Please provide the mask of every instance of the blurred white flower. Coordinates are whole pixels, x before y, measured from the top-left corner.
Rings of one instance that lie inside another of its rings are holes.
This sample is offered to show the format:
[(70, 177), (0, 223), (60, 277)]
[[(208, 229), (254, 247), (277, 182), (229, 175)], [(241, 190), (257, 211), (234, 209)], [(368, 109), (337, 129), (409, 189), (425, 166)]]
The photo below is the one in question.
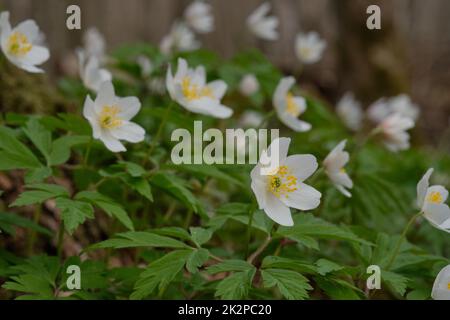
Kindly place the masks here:
[(245, 75), (244, 75), (240, 82), (239, 86), (239, 90), (243, 96), (250, 96), (254, 94), (259, 91), (260, 85), (258, 80), (255, 75), (251, 74), (247, 74)]
[(143, 55), (139, 55), (136, 59), (136, 61), (139, 66), (141, 70), (141, 73), (143, 77), (149, 77), (153, 71), (154, 67), (152, 62), (147, 56)]
[(32, 73), (43, 73), (44, 71), (36, 66), (43, 64), (48, 60), (50, 56), (49, 50), (47, 48), (40, 45), (41, 41), (41, 35), (39, 28), (34, 20), (27, 20), (19, 24), (14, 28), (11, 27), (9, 19), (9, 12), (5, 11), (5, 12), (0, 13), (0, 42), (3, 53), (10, 62), (19, 68)]
[(410, 141), (410, 136), (407, 130), (413, 128), (415, 124), (413, 120), (398, 113), (394, 113), (383, 120), (380, 124), (376, 130), (380, 130), (383, 135), (385, 145), (390, 151), (395, 152), (408, 149), (410, 146), (409, 139)]
[(363, 113), (360, 102), (355, 99), (353, 93), (346, 93), (341, 99), (338, 103), (336, 110), (338, 115), (343, 122), (350, 130), (357, 131), (361, 128), (364, 116)]
[(130, 121), (139, 111), (141, 107), (140, 101), (135, 97), (129, 97), (121, 98), (116, 96), (112, 82), (104, 82), (101, 87), (94, 102), (88, 94), (84, 104), (83, 115), (89, 122), (93, 130), (93, 137), (102, 141), (109, 150), (113, 152), (121, 152), (127, 150), (119, 140), (123, 140), (135, 143), (143, 141), (145, 137), (145, 130), (138, 125)]
[(179, 57), (177, 71), (174, 76), (169, 65), (166, 77), (166, 87), (172, 99), (191, 112), (198, 113), (218, 118), (228, 118), (233, 114), (233, 110), (221, 104), (221, 100), (226, 92), (227, 86), (225, 82), (221, 80), (216, 80), (206, 84), (206, 75), (204, 66), (199, 66), (195, 69), (189, 68), (186, 61)]
[(112, 75), (107, 69), (100, 68), (98, 59), (96, 56), (92, 56), (86, 57), (85, 51), (81, 50), (77, 50), (78, 59), (79, 67), (79, 73), (85, 87), (96, 92), (99, 90), (102, 83), (112, 80)]
[(296, 55), (300, 61), (306, 64), (312, 64), (318, 62), (322, 58), (323, 52), (327, 45), (325, 40), (321, 39), (318, 33), (313, 31), (305, 34), (303, 33), (299, 33), (296, 38), (295, 45)]
[(367, 111), (367, 117), (373, 122), (378, 124), (391, 114), (391, 111), (388, 103), (387, 102), (386, 98), (381, 98), (370, 105)]
[(163, 77), (152, 77), (148, 82), (148, 87), (150, 91), (158, 95), (164, 95), (166, 92), (166, 85), (165, 81)]
[(404, 116), (413, 119), (414, 121), (418, 118), (420, 111), (419, 107), (415, 104), (414, 104), (409, 96), (405, 94), (402, 94), (395, 97), (389, 99), (388, 103), (390, 108), (393, 113), (399, 113)]
[[(279, 224), (285, 226), (291, 226), (294, 224), (291, 214), (290, 208), (294, 208), (300, 210), (311, 210), (316, 208), (320, 205), (321, 193), (312, 187), (302, 182), (315, 172), (318, 166), (316, 158), (312, 155), (297, 155), (287, 156), (290, 142), (290, 138), (278, 138), (273, 141), (266, 152), (262, 152), (270, 157), (279, 156), (279, 167), (270, 175), (261, 175), (261, 170), (264, 164), (258, 163), (251, 172), (251, 187), (256, 197), (260, 209), (264, 210), (267, 215), (274, 221)], [(277, 156), (271, 152), (278, 152)]]
[(247, 19), (247, 25), (251, 32), (258, 37), (267, 40), (278, 40), (278, 33), (276, 29), (278, 27), (279, 21), (277, 17), (273, 16), (268, 16), (268, 14), (271, 9), (271, 3), (265, 2), (256, 9)]
[(367, 115), (370, 120), (375, 123), (379, 123), (389, 116), (394, 113), (398, 113), (415, 121), (418, 118), (420, 111), (419, 107), (411, 101), (411, 99), (407, 94), (402, 94), (388, 99), (384, 98), (379, 99), (375, 102), (368, 108)]
[(448, 265), (442, 269), (438, 274), (433, 285), (431, 296), (434, 300), (450, 300), (450, 265)]
[(214, 31), (214, 17), (212, 14), (212, 9), (211, 5), (202, 1), (196, 0), (189, 5), (186, 9), (184, 14), (185, 20), (189, 27), (190, 27), (194, 30), (199, 33), (208, 33)]
[(437, 185), (429, 186), (429, 180), (433, 170), (431, 167), (424, 175), (417, 185), (417, 203), (425, 218), (435, 227), (439, 229), (450, 233), (450, 208), (445, 202), (448, 197), (448, 191), (443, 186)]
[(196, 49), (200, 47), (200, 45), (191, 29), (187, 27), (184, 23), (179, 22), (175, 22), (172, 27), (170, 33), (163, 38), (160, 44), (160, 50), (165, 54), (169, 54), (175, 52), (191, 51)]
[(94, 27), (90, 27), (83, 35), (83, 43), (85, 55), (88, 57), (95, 57), (101, 62), (103, 62), (105, 56), (106, 48), (106, 42), (102, 34), (98, 30), (98, 29)]
[(353, 187), (353, 183), (351, 179), (343, 167), (348, 163), (349, 159), (349, 153), (344, 150), (346, 143), (346, 139), (337, 145), (328, 155), (323, 162), (325, 169), (325, 171), (330, 179), (341, 193), (348, 197), (351, 197), (351, 193), (346, 189), (350, 189)]
[(251, 111), (245, 111), (241, 116), (239, 122), (242, 127), (247, 128), (255, 128), (259, 126), (262, 122), (264, 118), (260, 112), (249, 110)]
[(298, 117), (305, 112), (306, 108), (307, 108), (306, 101), (303, 97), (294, 96), (289, 92), (291, 88), (295, 83), (295, 79), (292, 77), (284, 77), (279, 83), (277, 87), (273, 96), (273, 103), (278, 116), (281, 122), (293, 130), (299, 132), (303, 132), (307, 131), (311, 129), (311, 125), (309, 123), (299, 120)]

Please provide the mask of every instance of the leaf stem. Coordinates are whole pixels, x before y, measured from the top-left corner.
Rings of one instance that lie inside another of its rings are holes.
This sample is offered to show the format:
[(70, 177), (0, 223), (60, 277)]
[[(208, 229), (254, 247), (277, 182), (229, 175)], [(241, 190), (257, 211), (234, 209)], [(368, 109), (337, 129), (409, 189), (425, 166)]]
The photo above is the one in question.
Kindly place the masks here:
[[(34, 230), (32, 230), (30, 236), (28, 246), (28, 251), (29, 255), (32, 255), (36, 238), (36, 231)], [(42, 212), (41, 205), (37, 205), (33, 215), (33, 221), (37, 224), (39, 224), (40, 217)]]
[(245, 257), (248, 257), (249, 253), (249, 248), (251, 240), (251, 231), (253, 220), (253, 218), (256, 207), (254, 201), (250, 207), (249, 218), (247, 229), (247, 240), (245, 253)]
[(90, 154), (93, 142), (93, 138), (91, 136), (90, 139), (86, 148), (84, 157), (83, 161), (83, 165), (84, 169), (86, 169), (88, 164)]
[(145, 157), (143, 161), (142, 166), (145, 166), (148, 162), (151, 155), (161, 138), (163, 130), (167, 121), (171, 111), (176, 102), (172, 101), (171, 102), (167, 108), (162, 120), (158, 128), (156, 135), (151, 144)]
[(265, 250), (272, 240), (272, 238), (270, 234), (269, 234), (267, 238), (265, 240), (257, 249), (253, 254), (248, 257), (247, 262), (251, 264), (252, 264), (255, 259)]
[(58, 238), (57, 243), (57, 250), (58, 260), (61, 261), (62, 261), (62, 252), (64, 239), (65, 227), (64, 222), (62, 219), (59, 226)]
[(398, 254), (403, 241), (406, 237), (406, 235), (410, 227), (415, 220), (421, 215), (422, 215), (422, 212), (418, 212), (420, 213), (415, 214), (408, 222), (403, 231), (398, 241), (397, 242), (395, 249), (386, 267), (387, 270), (389, 270), (392, 265), (397, 257)]

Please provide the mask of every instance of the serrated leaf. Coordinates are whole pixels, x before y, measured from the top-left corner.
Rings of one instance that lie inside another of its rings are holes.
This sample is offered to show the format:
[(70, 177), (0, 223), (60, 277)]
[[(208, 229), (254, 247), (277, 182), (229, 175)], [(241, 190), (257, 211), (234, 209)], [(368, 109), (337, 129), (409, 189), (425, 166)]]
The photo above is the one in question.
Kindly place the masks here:
[(70, 234), (74, 233), (73, 232), (79, 225), (84, 223), (86, 219), (94, 219), (94, 211), (90, 203), (79, 201), (73, 200), (65, 198), (56, 198), (56, 205), (61, 211), (61, 215), (66, 231)]
[(0, 170), (25, 169), (29, 169), (38, 168), (42, 166), (40, 162), (28, 147), (27, 147), (14, 136), (14, 131), (4, 126), (0, 126)]
[(320, 259), (315, 263), (317, 266), (317, 270), (319, 274), (324, 275), (325, 275), (332, 272), (342, 270), (344, 267), (335, 263), (335, 262), (325, 259)]
[(98, 192), (90, 191), (82, 191), (75, 196), (75, 199), (87, 201), (99, 207), (110, 216), (117, 218), (124, 226), (130, 230), (134, 230), (133, 222), (129, 217), (126, 211), (118, 204), (108, 197), (103, 195)]
[(399, 274), (392, 272), (384, 270), (381, 270), (381, 277), (383, 281), (387, 284), (397, 293), (401, 296), (405, 296), (404, 295), (406, 291), (409, 280), (409, 279)]
[(266, 269), (261, 271), (262, 276), (265, 289), (266, 288), (270, 288), (275, 286), (279, 289), (281, 294), (286, 298), (290, 300), (302, 300), (308, 298), (307, 290), (312, 290), (312, 288), (309, 284), (307, 279), (299, 273), (290, 270), (276, 269)]
[(249, 270), (245, 271), (237, 272), (231, 275), (220, 281), (216, 288), (215, 296), (220, 298), (224, 300), (234, 300), (246, 298), (250, 289), (252, 285), (253, 278), (257, 270), (254, 267)]
[(268, 269), (270, 268), (275, 269), (286, 269), (303, 273), (309, 274), (313, 274), (317, 273), (317, 267), (307, 262), (305, 262), (288, 258), (281, 257), (275, 256), (268, 256), (263, 259), (261, 269)]
[(193, 250), (191, 254), (189, 256), (186, 263), (186, 269), (191, 273), (195, 273), (197, 272), (199, 267), (200, 267), (207, 261), (209, 257), (209, 251), (205, 249), (201, 248), (199, 249)]
[(34, 204), (41, 203), (49, 199), (59, 197), (68, 197), (69, 195), (67, 190), (63, 187), (58, 185), (50, 184), (33, 184), (25, 186), (30, 189), (35, 189), (30, 191), (26, 191), (20, 194), (18, 198), (11, 204), (12, 207), (17, 206), (22, 206)]
[(161, 292), (170, 284), (184, 267), (189, 256), (192, 252), (192, 250), (176, 250), (149, 264), (149, 265), (140, 275), (134, 287), (134, 290), (129, 299), (142, 299), (152, 294), (157, 288)]
[(185, 229), (178, 227), (162, 227), (164, 228), (152, 229), (151, 232), (154, 233), (161, 235), (178, 238), (182, 240), (188, 241), (191, 240), (191, 236)]
[(48, 236), (52, 236), (54, 234), (48, 229), (43, 227), (31, 220), (20, 216), (14, 213), (0, 213), (0, 229), (9, 230), (9, 226), (16, 226), (29, 229), (44, 234)]
[(340, 300), (361, 300), (360, 295), (362, 294), (359, 289), (353, 286), (347, 282), (340, 279), (336, 279), (321, 277), (316, 277), (315, 281), (321, 289), (325, 291), (325, 292), (331, 299)]
[(254, 268), (252, 264), (250, 264), (246, 261), (242, 260), (227, 260), (211, 266), (207, 268), (208, 273), (213, 274), (220, 273), (220, 272), (241, 271), (247, 271), (253, 268)]
[(205, 243), (209, 241), (212, 236), (212, 232), (211, 230), (205, 229), (198, 227), (191, 227), (190, 230), (192, 241), (200, 247), (201, 246)]
[(180, 241), (153, 233), (149, 232), (126, 232), (122, 233), (116, 234), (116, 238), (109, 239), (91, 246), (89, 249), (116, 248), (115, 249), (127, 248), (140, 247), (153, 247), (176, 248), (185, 248), (188, 246)]
[(184, 185), (184, 181), (173, 175), (166, 173), (160, 172), (151, 177), (150, 183), (156, 187), (165, 191), (173, 196), (184, 204), (190, 209), (204, 217), (208, 217), (207, 216), (201, 203), (197, 199)]
[(27, 136), (33, 143), (46, 159), (47, 163), (49, 163), (51, 150), (52, 142), (51, 132), (41, 125), (37, 118), (31, 118), (27, 123), (24, 131)]
[(243, 183), (235, 178), (223, 172), (215, 166), (207, 165), (199, 165), (193, 164), (191, 165), (185, 164), (181, 165), (171, 165), (166, 167), (179, 170), (186, 171), (198, 176), (209, 178), (215, 178), (222, 181), (231, 183), (236, 185), (243, 186)]
[(53, 141), (51, 150), (50, 157), (49, 165), (54, 166), (62, 164), (68, 161), (70, 157), (71, 150), (74, 146), (86, 144), (90, 141), (91, 137), (87, 136), (72, 135), (70, 136), (65, 136), (57, 139)]
[(141, 195), (147, 199), (152, 202), (154, 201), (152, 191), (150, 184), (146, 178), (136, 178), (128, 177), (123, 179), (128, 186), (129, 186), (136, 191)]

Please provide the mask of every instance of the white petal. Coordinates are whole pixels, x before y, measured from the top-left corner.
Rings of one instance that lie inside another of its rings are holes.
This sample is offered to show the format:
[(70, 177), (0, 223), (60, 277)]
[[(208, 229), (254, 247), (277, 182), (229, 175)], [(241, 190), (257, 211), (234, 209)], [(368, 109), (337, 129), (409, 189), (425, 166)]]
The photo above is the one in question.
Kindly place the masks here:
[[(265, 207), (266, 203), (267, 190), (266, 185), (264, 182), (258, 179), (253, 179), (251, 183), (251, 187), (254, 193), (258, 203), (260, 209), (262, 209)], [(255, 166), (254, 170), (257, 170), (259, 175), (259, 167), (258, 170)]]
[(95, 102), (97, 113), (101, 112), (102, 107), (107, 105), (111, 106), (115, 104), (116, 102), (116, 98), (114, 88), (112, 82), (106, 82), (101, 85), (96, 99)]
[(283, 124), (284, 124), (291, 129), (297, 132), (306, 132), (312, 129), (312, 125), (304, 121), (298, 119), (286, 113), (282, 115), (279, 115), (279, 118)]
[(213, 95), (218, 99), (221, 100), (223, 97), (227, 89), (227, 85), (224, 81), (220, 80), (216, 80), (211, 82), (206, 86), (208, 87), (213, 91)]
[(124, 124), (118, 127), (111, 129), (110, 130), (111, 135), (115, 138), (121, 140), (125, 140), (133, 143), (137, 143), (143, 141), (145, 137), (145, 130), (140, 126), (134, 123), (130, 122), (125, 122)]
[(118, 100), (118, 104), (120, 105), (120, 110), (119, 117), (124, 120), (129, 120), (133, 118), (139, 111), (141, 107), (141, 103), (137, 97), (127, 97), (123, 98), (119, 98)]
[(434, 169), (430, 167), (418, 183), (417, 186), (417, 203), (419, 208), (422, 208), (424, 203), (425, 198), (429, 185), (429, 181), (430, 177), (432, 174)]
[(312, 187), (303, 183), (297, 183), (297, 190), (288, 194), (287, 196), (281, 198), (282, 202), (289, 207), (294, 208), (301, 210), (311, 210), (316, 208), (320, 205), (321, 193)]
[(30, 43), (32, 43), (38, 38), (39, 34), (39, 28), (34, 20), (26, 20), (17, 25), (13, 30), (13, 32), (17, 31), (25, 35)]
[(278, 155), (279, 157), (279, 163), (284, 163), (287, 157), (288, 152), (291, 139), (289, 138), (284, 137), (280, 138), (274, 139), (270, 145), (267, 150), (267, 155), (270, 157)]
[(102, 132), (99, 138), (111, 152), (121, 152), (126, 151), (126, 149), (120, 141), (112, 136), (108, 131), (104, 130), (102, 130)]
[(353, 197), (352, 196), (350, 192), (343, 186), (338, 184), (335, 185), (338, 190), (345, 196), (349, 198)]
[[(434, 226), (440, 229), (443, 229), (441, 225), (449, 219), (450, 219), (450, 209), (447, 204), (443, 204), (425, 203), (424, 210), (424, 217)], [(446, 230), (444, 231), (450, 232), (450, 230)]]
[(293, 226), (293, 222), (291, 214), (290, 209), (277, 198), (271, 194), (266, 198), (264, 210), (267, 215), (274, 221), (279, 224), (283, 226)]
[(40, 68), (36, 67), (33, 65), (18, 63), (11, 60), (15, 65), (24, 70), (31, 73), (44, 73), (44, 70)]
[(50, 55), (49, 51), (47, 48), (40, 46), (33, 46), (33, 47), (29, 53), (23, 58), (23, 63), (26, 64), (35, 65), (39, 65), (45, 62), (49, 59)]
[(317, 160), (315, 156), (308, 154), (303, 155), (294, 155), (287, 157), (283, 164), (287, 166), (288, 168), (292, 170), (292, 174), (297, 177), (300, 182), (302, 182), (311, 176), (318, 168), (318, 164)]
[(286, 96), (289, 91), (291, 88), (295, 83), (295, 78), (293, 77), (284, 77), (286, 78), (282, 78), (278, 84), (273, 96), (273, 104), (276, 110), (282, 112), (284, 112), (285, 107), (286, 103)]
[(448, 287), (448, 286), (450, 282), (450, 265), (448, 265), (441, 270), (436, 277), (435, 281), (433, 285), (431, 296), (434, 300), (450, 300), (450, 291)]

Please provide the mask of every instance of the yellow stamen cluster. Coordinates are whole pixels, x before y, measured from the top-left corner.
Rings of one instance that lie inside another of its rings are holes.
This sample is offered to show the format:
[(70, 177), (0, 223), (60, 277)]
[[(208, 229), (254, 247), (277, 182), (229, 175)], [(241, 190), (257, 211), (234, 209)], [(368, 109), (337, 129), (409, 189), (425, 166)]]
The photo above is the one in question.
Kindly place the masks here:
[(283, 196), (287, 198), (288, 194), (298, 190), (297, 185), (297, 178), (291, 174), (290, 169), (286, 166), (280, 166), (278, 169), (276, 174), (268, 176), (268, 190), (278, 198)]
[(183, 78), (181, 85), (182, 87), (182, 92), (185, 98), (190, 101), (202, 98), (203, 97), (207, 97), (214, 98), (213, 92), (210, 88), (205, 86), (201, 87), (197, 84), (193, 84), (190, 78), (188, 77)]
[(28, 40), (28, 38), (22, 33), (18, 32), (14, 32), (9, 36), (7, 44), (8, 52), (12, 55), (20, 57), (25, 55), (31, 51), (33, 46), (32, 45)]
[(450, 290), (450, 282), (448, 282), (447, 287), (448, 290)]
[(432, 203), (439, 204), (443, 202), (443, 197), (440, 192), (434, 191), (429, 194), (427, 198), (427, 201)]
[(119, 126), (122, 124), (122, 120), (118, 117), (118, 113), (120, 112), (120, 108), (116, 106), (103, 106), (99, 119), (100, 125), (103, 128), (111, 129)]
[(286, 98), (286, 112), (292, 116), (296, 118), (300, 115), (301, 111), (300, 108), (301, 107), (296, 104), (293, 96), (291, 93), (287, 93)]

